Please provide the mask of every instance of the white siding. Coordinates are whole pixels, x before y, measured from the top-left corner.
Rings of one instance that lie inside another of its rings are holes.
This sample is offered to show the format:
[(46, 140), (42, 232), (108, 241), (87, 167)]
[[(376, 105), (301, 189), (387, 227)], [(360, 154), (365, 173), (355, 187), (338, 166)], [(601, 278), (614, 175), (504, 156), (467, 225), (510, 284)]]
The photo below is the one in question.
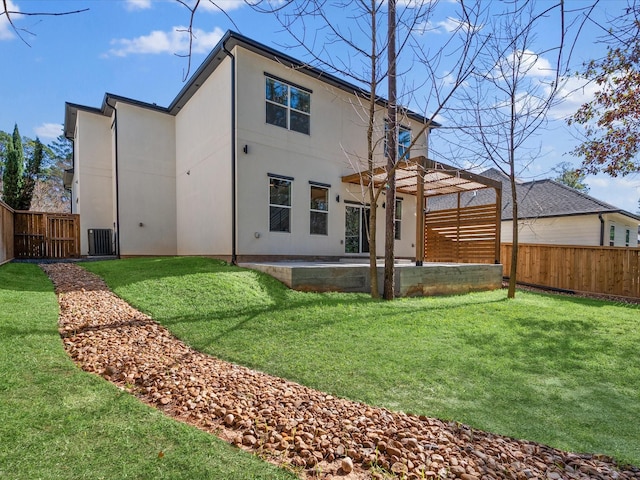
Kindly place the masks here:
[(120, 102), (116, 104), (117, 112), (117, 151), (120, 254), (124, 256), (131, 255), (173, 255), (177, 253), (176, 234), (175, 128), (174, 117), (164, 113)]
[[(237, 133), (238, 149), (238, 254), (243, 255), (299, 255), (344, 256), (345, 214), (345, 200), (362, 202), (364, 197), (358, 186), (342, 184), (341, 177), (357, 170), (359, 161), (366, 161), (366, 116), (356, 97), (303, 74), (242, 49), (236, 49), (238, 89), (237, 109), (238, 127)], [(291, 83), (311, 90), (311, 119), (310, 136), (266, 123), (265, 107), (265, 72)], [(293, 177), (291, 233), (269, 232), (269, 173)], [(331, 184), (329, 196), (329, 235), (311, 235), (309, 231), (309, 181)], [(396, 242), (396, 255), (411, 257), (415, 256), (415, 197), (400, 194), (403, 199), (402, 239)], [(379, 205), (377, 238), (379, 255), (384, 254), (384, 212), (380, 206), (385, 200), (383, 195)], [(412, 151), (412, 156), (426, 154), (425, 140), (422, 134), (422, 140)], [(378, 135), (382, 135), (385, 111), (378, 108)], [(411, 125), (414, 136), (421, 126), (406, 119), (402, 123)], [(377, 157), (383, 163), (382, 145), (380, 141)], [(242, 153), (246, 144), (248, 153)]]
[(74, 142), (74, 178), (72, 187), (73, 191), (73, 212), (80, 214), (80, 227), (81, 255), (88, 255), (88, 229), (113, 229), (115, 214), (113, 207), (112, 187), (114, 180), (111, 167), (111, 141), (110, 118), (78, 109)]
[[(518, 239), (520, 243), (532, 243), (566, 245), (600, 246), (600, 242), (602, 223), (597, 214), (519, 220), (519, 229)], [(609, 246), (610, 225), (615, 225), (615, 241), (614, 246), (625, 246), (625, 237), (626, 229), (630, 230), (630, 247), (637, 246), (637, 235), (633, 235), (638, 230), (638, 222), (628, 217), (618, 214), (603, 214), (604, 228), (604, 246)], [(501, 231), (501, 242), (511, 243), (513, 239), (512, 228), (512, 221), (503, 221)]]
[(176, 182), (178, 255), (232, 255), (232, 222), (231, 133), (231, 60), (227, 57), (176, 116)]
[[(619, 214), (607, 214), (603, 216), (605, 220), (604, 245), (606, 246), (610, 246), (610, 230), (612, 225), (614, 228), (614, 241), (613, 246), (618, 246), (622, 247), (626, 246), (633, 247), (638, 247), (638, 228), (639, 222), (629, 217)], [(629, 244), (626, 243), (627, 229), (629, 232)]]

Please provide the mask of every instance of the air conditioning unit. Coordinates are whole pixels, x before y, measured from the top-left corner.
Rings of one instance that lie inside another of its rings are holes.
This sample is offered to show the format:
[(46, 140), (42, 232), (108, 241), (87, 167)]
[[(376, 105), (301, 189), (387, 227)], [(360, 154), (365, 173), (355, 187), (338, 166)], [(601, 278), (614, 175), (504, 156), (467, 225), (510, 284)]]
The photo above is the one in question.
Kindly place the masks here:
[(90, 256), (109, 255), (114, 255), (113, 242), (113, 229), (88, 229), (89, 254)]

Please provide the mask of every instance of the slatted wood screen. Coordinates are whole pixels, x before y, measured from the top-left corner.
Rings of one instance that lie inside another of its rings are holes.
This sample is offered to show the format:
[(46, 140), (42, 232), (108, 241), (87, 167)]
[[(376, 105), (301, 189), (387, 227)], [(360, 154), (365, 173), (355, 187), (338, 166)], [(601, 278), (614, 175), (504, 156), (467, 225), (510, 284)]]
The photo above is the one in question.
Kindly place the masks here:
[(500, 227), (495, 204), (458, 208), (429, 212), (425, 213), (425, 260), (429, 262), (481, 263), (499, 263), (498, 253), (499, 231)]
[(14, 258), (14, 212), (9, 206), (2, 202), (0, 202), (0, 264), (10, 261)]
[(32, 258), (70, 258), (80, 256), (80, 239), (79, 214), (62, 214), (16, 211), (14, 215), (14, 240), (15, 258), (25, 259)]
[[(585, 292), (640, 298), (640, 248), (528, 244), (518, 244), (517, 282), (581, 292)], [(504, 276), (508, 276), (510, 271), (512, 243), (501, 245)]]

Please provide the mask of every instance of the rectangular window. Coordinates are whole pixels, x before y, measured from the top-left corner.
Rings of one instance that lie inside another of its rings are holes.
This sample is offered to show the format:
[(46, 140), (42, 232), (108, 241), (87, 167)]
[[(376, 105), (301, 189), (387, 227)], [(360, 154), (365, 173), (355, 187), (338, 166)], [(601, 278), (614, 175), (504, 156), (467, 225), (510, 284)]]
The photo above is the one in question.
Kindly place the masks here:
[(269, 177), (269, 198), (270, 222), (269, 229), (273, 232), (291, 232), (291, 194), (292, 180), (275, 177)]
[(310, 190), (310, 234), (319, 235), (327, 235), (328, 233), (329, 188), (323, 186), (311, 185)]
[(402, 204), (402, 199), (396, 199), (395, 204), (396, 205), (395, 212), (395, 240), (401, 240), (401, 236)]
[(615, 225), (610, 225), (610, 246), (614, 246), (615, 242)]
[(281, 80), (269, 77), (266, 77), (266, 87), (265, 91), (266, 99), (266, 122), (273, 125), (306, 134), (310, 134), (310, 107), (311, 93), (302, 88), (291, 85)]
[(630, 231), (631, 230), (627, 229), (625, 235), (625, 245), (628, 247), (630, 243)]
[[(409, 148), (411, 144), (411, 129), (401, 126), (399, 126), (397, 142), (398, 152), (397, 160), (407, 161), (410, 157), (410, 152)], [(387, 139), (388, 133), (388, 123), (389, 122), (385, 121), (385, 129), (384, 150), (384, 154), (386, 158), (388, 155)]]

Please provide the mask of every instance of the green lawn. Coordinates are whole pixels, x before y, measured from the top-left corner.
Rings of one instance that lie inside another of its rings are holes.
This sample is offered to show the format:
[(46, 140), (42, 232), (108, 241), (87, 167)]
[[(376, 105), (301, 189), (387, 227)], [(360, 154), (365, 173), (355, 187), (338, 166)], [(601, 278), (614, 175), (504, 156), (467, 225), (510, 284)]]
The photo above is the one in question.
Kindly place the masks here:
[(62, 479), (196, 479), (213, 478), (236, 479), (291, 479), (295, 477), (192, 427), (173, 421), (98, 377), (82, 372), (70, 360), (64, 351), (57, 329), (58, 304), (51, 283), (37, 266), (24, 264), (6, 264), (0, 268), (0, 479)]
[(608, 454), (623, 462), (640, 465), (640, 437), (637, 430), (640, 413), (640, 313), (639, 307), (577, 298), (519, 292), (516, 299), (508, 302), (504, 291), (435, 298), (403, 299), (392, 302), (374, 301), (360, 294), (315, 294), (290, 291), (266, 275), (199, 258), (168, 258), (160, 259), (136, 259), (82, 264), (103, 277), (115, 292), (162, 323), (184, 341), (201, 351), (344, 397), (408, 412), (456, 420), (488, 431), (541, 442), (566, 450)]

